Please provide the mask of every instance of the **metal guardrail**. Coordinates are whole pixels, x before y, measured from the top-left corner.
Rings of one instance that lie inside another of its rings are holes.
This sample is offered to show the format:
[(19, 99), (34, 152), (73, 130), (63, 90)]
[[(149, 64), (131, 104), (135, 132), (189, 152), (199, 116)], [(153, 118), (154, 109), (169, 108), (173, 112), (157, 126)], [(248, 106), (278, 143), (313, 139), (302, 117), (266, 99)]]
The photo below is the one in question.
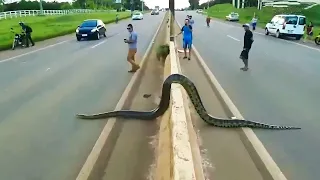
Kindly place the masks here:
[[(61, 15), (79, 13), (87, 13), (106, 12), (114, 12), (117, 10), (101, 10), (83, 9), (71, 9), (67, 10), (44, 10), (42, 11), (44, 15)], [(0, 12), (0, 20), (7, 19), (17, 18), (21, 17), (32, 16), (36, 16), (41, 14), (41, 11), (39, 10), (21, 10), (17, 11), (14, 11)]]

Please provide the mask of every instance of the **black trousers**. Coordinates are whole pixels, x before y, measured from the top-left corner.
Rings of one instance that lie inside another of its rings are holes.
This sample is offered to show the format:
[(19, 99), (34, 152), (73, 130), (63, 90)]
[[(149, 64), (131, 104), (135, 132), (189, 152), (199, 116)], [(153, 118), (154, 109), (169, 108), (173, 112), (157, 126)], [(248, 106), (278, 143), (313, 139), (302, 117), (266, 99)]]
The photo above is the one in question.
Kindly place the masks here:
[(31, 36), (31, 33), (26, 33), (26, 46), (29, 47), (29, 40), (33, 47), (34, 45), (34, 43)]

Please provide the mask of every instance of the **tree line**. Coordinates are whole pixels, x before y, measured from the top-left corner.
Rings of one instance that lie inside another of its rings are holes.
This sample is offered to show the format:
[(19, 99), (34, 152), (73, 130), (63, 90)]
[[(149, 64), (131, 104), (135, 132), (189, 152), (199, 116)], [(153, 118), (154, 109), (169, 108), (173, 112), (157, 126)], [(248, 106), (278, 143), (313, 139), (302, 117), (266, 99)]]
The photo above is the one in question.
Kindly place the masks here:
[[(150, 9), (144, 3), (142, 4), (141, 0), (133, 0), (133, 4), (131, 4), (131, 0), (122, 0), (122, 4), (118, 4), (114, 3), (114, 0), (75, 0), (71, 3), (67, 2), (59, 2), (55, 1), (47, 2), (43, 0), (42, 5), (44, 10), (55, 10), (76, 9), (121, 9), (125, 10), (127, 9), (131, 10), (131, 8), (134, 10), (141, 10), (143, 5), (145, 10), (146, 10)], [(0, 12), (3, 11), (7, 11), (28, 10), (35, 10), (40, 9), (39, 1), (30, 1), (22, 0), (18, 2), (14, 2), (10, 3), (5, 0), (0, 0)]]

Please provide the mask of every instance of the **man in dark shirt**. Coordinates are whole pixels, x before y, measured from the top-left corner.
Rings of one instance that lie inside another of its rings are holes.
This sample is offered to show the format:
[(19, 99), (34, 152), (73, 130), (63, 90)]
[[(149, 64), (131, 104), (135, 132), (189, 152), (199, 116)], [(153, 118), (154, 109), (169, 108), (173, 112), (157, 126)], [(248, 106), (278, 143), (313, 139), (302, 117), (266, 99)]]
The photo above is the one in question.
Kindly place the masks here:
[(253, 34), (250, 30), (250, 25), (248, 24), (244, 24), (243, 26), (245, 31), (244, 40), (244, 44), (243, 49), (241, 53), (240, 58), (241, 59), (243, 60), (244, 66), (243, 68), (240, 68), (241, 70), (246, 71), (249, 69), (248, 66), (248, 58), (249, 52), (251, 48), (253, 41)]
[(31, 43), (33, 47), (35, 44), (32, 39), (31, 37), (32, 29), (31, 27), (27, 25), (22, 22), (19, 22), (19, 24), (24, 32), (25, 32), (26, 36), (26, 46), (29, 47), (29, 40)]

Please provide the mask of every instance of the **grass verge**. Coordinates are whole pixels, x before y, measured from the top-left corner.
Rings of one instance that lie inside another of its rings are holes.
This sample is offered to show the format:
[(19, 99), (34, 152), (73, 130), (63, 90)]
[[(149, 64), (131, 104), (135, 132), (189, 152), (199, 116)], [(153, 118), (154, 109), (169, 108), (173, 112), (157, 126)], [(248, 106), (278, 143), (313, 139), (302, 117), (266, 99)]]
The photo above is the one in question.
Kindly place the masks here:
[[(18, 23), (22, 21), (29, 25), (33, 30), (32, 36), (35, 41), (40, 41), (68, 34), (75, 32), (76, 27), (85, 19), (99, 19), (103, 20), (106, 24), (114, 22), (116, 16), (116, 12), (106, 12), (102, 13), (78, 14), (55, 16), (33, 16), (2, 20), (0, 20), (0, 50), (10, 49), (12, 44), (14, 34), (10, 32), (10, 28), (14, 28), (15, 32), (20, 32), (21, 29)], [(120, 19), (130, 18), (130, 12), (118, 12), (119, 16), (119, 20)]]
[(238, 9), (234, 8), (231, 4), (219, 4), (208, 8), (207, 13), (209, 16), (221, 19), (225, 19), (225, 15), (226, 16), (231, 12), (235, 12), (239, 13), (240, 17), (239, 22), (242, 23), (246, 23), (250, 22), (254, 14), (255, 13), (258, 17), (258, 26), (262, 28), (264, 28), (267, 23), (271, 20), (274, 15), (281, 14), (298, 14), (305, 15), (307, 18), (307, 22), (312, 21), (315, 26), (314, 31), (314, 36), (318, 35), (320, 32), (320, 5), (315, 6), (312, 8), (306, 10), (301, 6), (293, 6), (285, 8), (283, 8), (263, 7), (262, 10), (259, 10), (255, 7), (250, 7), (243, 9)]

